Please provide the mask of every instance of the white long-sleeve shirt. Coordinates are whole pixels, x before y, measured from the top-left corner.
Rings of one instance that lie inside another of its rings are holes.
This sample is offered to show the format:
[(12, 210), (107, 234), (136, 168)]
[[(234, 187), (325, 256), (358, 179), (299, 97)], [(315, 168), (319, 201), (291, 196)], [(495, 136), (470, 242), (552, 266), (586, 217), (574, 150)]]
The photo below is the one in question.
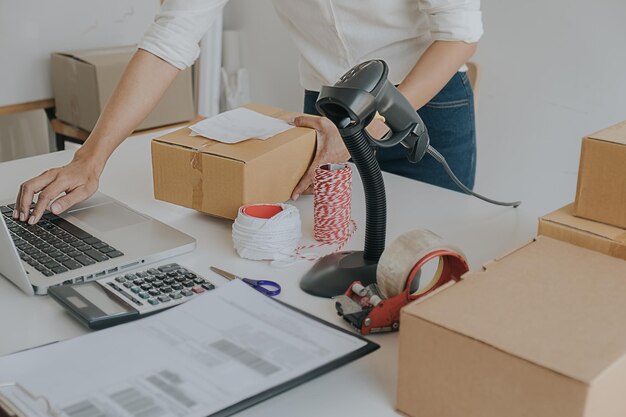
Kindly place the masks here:
[[(399, 84), (413, 67), (425, 50), (434, 40), (476, 42), (483, 33), (480, 0), (273, 0), (276, 11), (293, 38), (300, 52), (300, 79), (303, 87), (310, 90), (319, 91), (321, 85), (334, 83), (344, 73), (356, 64), (371, 59), (384, 59), (389, 65), (389, 78), (392, 83)], [(138, 46), (181, 69), (193, 64), (199, 54), (199, 41), (214, 22), (220, 10), (228, 0), (167, 0)]]

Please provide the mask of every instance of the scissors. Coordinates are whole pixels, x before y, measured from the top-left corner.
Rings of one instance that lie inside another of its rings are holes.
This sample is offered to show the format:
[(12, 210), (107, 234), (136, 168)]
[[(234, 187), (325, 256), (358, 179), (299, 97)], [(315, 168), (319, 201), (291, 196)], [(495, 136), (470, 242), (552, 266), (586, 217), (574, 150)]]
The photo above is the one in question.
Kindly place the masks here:
[(214, 272), (220, 275), (229, 280), (241, 279), (242, 281), (263, 294), (271, 297), (279, 295), (281, 291), (281, 288), (279, 284), (273, 281), (267, 280), (258, 280), (242, 277), (236, 275), (220, 269), (213, 266), (209, 268)]

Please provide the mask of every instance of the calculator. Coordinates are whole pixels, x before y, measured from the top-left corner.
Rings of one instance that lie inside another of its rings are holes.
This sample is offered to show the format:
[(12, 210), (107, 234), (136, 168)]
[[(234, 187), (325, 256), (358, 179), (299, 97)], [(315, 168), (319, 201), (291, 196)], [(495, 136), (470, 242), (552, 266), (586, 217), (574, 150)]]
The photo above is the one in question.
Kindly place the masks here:
[(200, 295), (215, 288), (213, 284), (196, 273), (176, 263), (169, 264), (85, 283), (54, 286), (49, 288), (48, 294), (65, 308), (83, 324), (92, 329), (101, 329), (140, 318), (174, 306)]

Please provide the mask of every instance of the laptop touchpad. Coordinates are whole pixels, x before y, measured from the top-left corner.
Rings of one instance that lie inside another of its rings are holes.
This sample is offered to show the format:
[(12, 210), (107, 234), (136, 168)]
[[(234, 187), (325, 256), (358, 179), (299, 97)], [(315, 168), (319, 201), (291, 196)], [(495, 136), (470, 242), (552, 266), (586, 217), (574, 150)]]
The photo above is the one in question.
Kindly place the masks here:
[(71, 221), (72, 217), (79, 221), (100, 232), (105, 232), (149, 221), (149, 219), (127, 208), (113, 202), (87, 208), (80, 210), (74, 211), (67, 218)]

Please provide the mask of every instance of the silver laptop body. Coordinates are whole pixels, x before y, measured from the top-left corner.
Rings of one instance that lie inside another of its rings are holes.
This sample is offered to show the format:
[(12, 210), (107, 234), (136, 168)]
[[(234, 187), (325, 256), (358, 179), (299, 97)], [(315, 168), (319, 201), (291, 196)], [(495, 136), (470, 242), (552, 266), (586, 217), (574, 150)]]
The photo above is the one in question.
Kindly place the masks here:
[[(50, 230), (39, 230), (39, 226), (17, 227), (6, 208), (0, 223), (0, 273), (28, 294), (45, 295), (49, 286), (90, 281), (188, 252), (195, 248), (196, 242), (194, 238), (137, 211), (102, 193), (97, 193), (88, 200), (75, 206), (59, 217), (82, 230), (82, 236), (91, 235), (94, 239), (85, 239), (89, 242), (99, 241), (106, 244), (93, 243), (98, 249), (91, 247), (77, 238), (72, 240), (73, 246), (61, 252), (65, 255), (75, 255), (55, 258), (72, 260), (58, 263), (62, 266), (54, 268), (60, 273), (54, 273), (24, 253), (24, 247), (32, 250), (30, 243), (25, 245), (25, 238), (38, 243), (37, 234), (50, 238), (53, 227), (49, 224)], [(75, 254), (79, 251), (90, 253), (101, 261), (85, 258)], [(22, 247), (18, 250), (10, 233), (23, 235), (18, 240)], [(62, 238), (72, 234), (65, 230), (58, 232)], [(66, 229), (74, 230), (58, 219), (53, 219), (59, 224), (63, 224)], [(14, 201), (0, 202), (0, 206), (7, 206)], [(99, 250), (107, 251), (114, 256), (110, 258)], [(52, 219), (54, 215), (48, 214), (48, 218)]]

